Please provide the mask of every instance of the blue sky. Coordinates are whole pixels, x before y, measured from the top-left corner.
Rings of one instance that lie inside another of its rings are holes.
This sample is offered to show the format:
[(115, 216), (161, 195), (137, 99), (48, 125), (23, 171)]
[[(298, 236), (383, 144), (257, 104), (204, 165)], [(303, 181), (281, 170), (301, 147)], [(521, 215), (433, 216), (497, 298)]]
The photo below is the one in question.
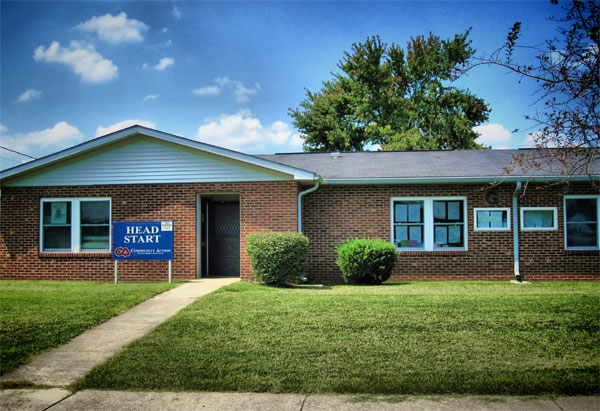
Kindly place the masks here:
[[(167, 132), (249, 153), (265, 153), (301, 151), (301, 140), (288, 115), (288, 107), (296, 108), (305, 96), (305, 88), (315, 92), (337, 69), (336, 64), (352, 44), (377, 34), (386, 42), (405, 46), (411, 37), (432, 33), (446, 39), (471, 27), (472, 46), (482, 53), (490, 53), (504, 42), (508, 30), (515, 21), (522, 21), (523, 42), (537, 44), (554, 35), (555, 25), (547, 20), (547, 16), (561, 14), (561, 9), (547, 1), (342, 2), (140, 2), (20, 2), (1, 1), (0, 141), (2, 146), (39, 157), (135, 123), (141, 124)], [(532, 112), (534, 84), (527, 82), (519, 84), (517, 77), (499, 68), (479, 67), (457, 83), (487, 101), (492, 110), (489, 122), (479, 129), (482, 141), (496, 148), (515, 148), (525, 144), (532, 129), (512, 134), (510, 130), (529, 128), (523, 116)], [(1, 168), (11, 167), (26, 159), (0, 149)]]

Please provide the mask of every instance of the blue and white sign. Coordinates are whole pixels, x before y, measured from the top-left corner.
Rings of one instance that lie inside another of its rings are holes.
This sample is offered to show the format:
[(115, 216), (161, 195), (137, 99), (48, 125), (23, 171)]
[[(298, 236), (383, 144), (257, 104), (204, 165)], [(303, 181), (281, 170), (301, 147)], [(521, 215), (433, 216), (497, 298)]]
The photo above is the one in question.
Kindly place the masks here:
[(161, 222), (113, 222), (113, 259), (118, 260), (173, 260), (173, 221), (163, 221)]

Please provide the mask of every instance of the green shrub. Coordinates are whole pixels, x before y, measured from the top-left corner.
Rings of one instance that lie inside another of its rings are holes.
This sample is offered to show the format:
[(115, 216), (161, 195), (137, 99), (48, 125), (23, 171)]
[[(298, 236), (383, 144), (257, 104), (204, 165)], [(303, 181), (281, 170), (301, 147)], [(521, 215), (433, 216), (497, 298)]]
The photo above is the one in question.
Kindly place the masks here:
[(309, 239), (302, 234), (296, 232), (268, 233), (264, 232), (250, 233), (246, 238), (246, 250), (250, 258), (253, 273), (257, 280), (270, 285), (283, 286), (299, 279), (304, 274), (305, 270), (309, 246)]
[(390, 278), (392, 269), (397, 259), (397, 252), (394, 244), (382, 240), (374, 239), (352, 239), (345, 242), (337, 248), (338, 256), (336, 263), (340, 268), (345, 282), (352, 284), (380, 284)]

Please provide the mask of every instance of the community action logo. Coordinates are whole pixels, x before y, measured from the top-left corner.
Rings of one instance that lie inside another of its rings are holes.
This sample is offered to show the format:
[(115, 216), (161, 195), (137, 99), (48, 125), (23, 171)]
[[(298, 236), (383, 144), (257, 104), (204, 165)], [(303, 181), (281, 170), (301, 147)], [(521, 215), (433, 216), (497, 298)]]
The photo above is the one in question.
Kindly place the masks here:
[(124, 247), (117, 247), (114, 252), (116, 256), (125, 257), (127, 257), (131, 255), (130, 251), (128, 248)]

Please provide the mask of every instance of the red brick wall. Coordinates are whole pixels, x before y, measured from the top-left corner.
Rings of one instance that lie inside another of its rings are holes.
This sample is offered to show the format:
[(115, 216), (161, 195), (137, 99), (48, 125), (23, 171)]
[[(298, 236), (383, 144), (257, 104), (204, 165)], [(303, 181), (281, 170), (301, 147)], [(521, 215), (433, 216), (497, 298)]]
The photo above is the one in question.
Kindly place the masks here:
[[(112, 221), (149, 221), (174, 220), (174, 233), (175, 255), (172, 264), (172, 275), (174, 280), (195, 278), (196, 262), (196, 195), (204, 193), (239, 193), (240, 198), (241, 230), (241, 278), (252, 279), (248, 257), (245, 251), (245, 235), (255, 231), (297, 231), (297, 199), (298, 185), (294, 182), (258, 182), (254, 183), (159, 184), (56, 187), (6, 187), (2, 189), (0, 225), (0, 279), (44, 279), (113, 281), (114, 264), (110, 254), (55, 254), (39, 252), (40, 198), (87, 197), (112, 197)], [(167, 277), (167, 261), (128, 261), (119, 263), (119, 281), (165, 281)]]
[[(468, 251), (400, 252), (391, 280), (504, 280), (513, 279), (513, 231), (473, 231), (473, 207), (492, 207), (485, 202), (485, 190), (488, 185), (437, 185), (415, 184), (409, 185), (333, 186), (327, 184), (303, 198), (303, 232), (310, 238), (311, 246), (308, 267), (308, 275), (311, 280), (322, 282), (341, 282), (340, 270), (335, 263), (336, 254), (335, 246), (347, 239), (359, 237), (378, 238), (390, 241), (391, 235), (390, 198), (395, 197), (461, 196), (467, 196)], [(600, 280), (600, 251), (564, 251), (563, 213), (563, 194), (598, 194), (597, 188), (584, 184), (571, 186), (537, 187), (530, 185), (519, 200), (519, 206), (553, 206), (558, 208), (558, 231), (519, 232), (521, 272), (529, 280)], [(513, 184), (498, 186), (499, 202), (495, 207), (510, 207), (512, 224), (512, 195), (514, 188)]]
[[(239, 193), (241, 220), (241, 277), (251, 279), (250, 265), (245, 249), (245, 235), (255, 231), (295, 231), (297, 223), (297, 194), (300, 188), (295, 182), (278, 183), (254, 183), (119, 185), (72, 187), (2, 188), (0, 224), (0, 279), (55, 279), (112, 281), (114, 264), (109, 254), (61, 254), (39, 254), (39, 227), (40, 199), (56, 197), (112, 197), (112, 221), (151, 221), (171, 219), (175, 221), (175, 258), (173, 262), (173, 276), (174, 280), (194, 278), (196, 266), (196, 193)], [(309, 279), (320, 282), (340, 282), (341, 276), (335, 262), (335, 246), (348, 238), (363, 237), (390, 239), (390, 197), (467, 196), (468, 251), (401, 252), (391, 280), (507, 280), (513, 277), (512, 231), (473, 231), (473, 207), (489, 207), (485, 202), (485, 185), (423, 185), (321, 186), (317, 191), (303, 197), (303, 231), (311, 240), (308, 271)], [(558, 231), (520, 232), (521, 272), (530, 280), (600, 280), (600, 251), (564, 251), (563, 194), (597, 194), (598, 190), (588, 185), (574, 185), (567, 189), (563, 185), (539, 190), (531, 185), (519, 200), (519, 206), (553, 206), (558, 208)], [(119, 264), (119, 276), (121, 281), (164, 281), (167, 277), (167, 261), (130, 261)], [(512, 207), (513, 185), (503, 185), (495, 188), (499, 193), (499, 207)]]

